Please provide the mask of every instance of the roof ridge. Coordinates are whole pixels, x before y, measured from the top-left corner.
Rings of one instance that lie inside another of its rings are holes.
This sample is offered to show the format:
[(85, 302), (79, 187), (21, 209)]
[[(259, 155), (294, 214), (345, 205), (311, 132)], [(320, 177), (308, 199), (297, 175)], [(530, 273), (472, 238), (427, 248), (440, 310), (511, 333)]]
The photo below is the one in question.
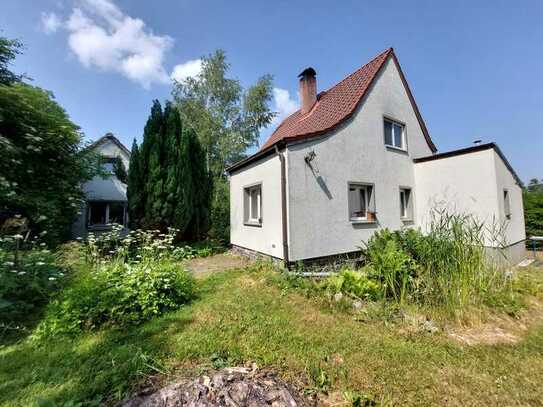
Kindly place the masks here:
[[(387, 63), (392, 59), (398, 71), (402, 82), (423, 134), (431, 151), (438, 151), (430, 137), (425, 124), (392, 47), (389, 47), (375, 56), (369, 61), (327, 89), (319, 92), (317, 96), (317, 101), (308, 113), (301, 115), (301, 108), (289, 115), (274, 129), (260, 148), (252, 157), (256, 157), (271, 150), (273, 146), (280, 142), (287, 142), (300, 140), (325, 134), (333, 130), (336, 126), (352, 117), (365, 98), (371, 90)], [(245, 162), (249, 162), (253, 158), (249, 157)], [(237, 168), (237, 163), (229, 168)]]
[(385, 54), (389, 54), (389, 53), (393, 52), (393, 49), (394, 48), (390, 47), (376, 56), (368, 62), (349, 74), (344, 78), (324, 91), (322, 92), (328, 92), (332, 89), (351, 78), (352, 77), (356, 74), (358, 73), (367, 66), (371, 64)]

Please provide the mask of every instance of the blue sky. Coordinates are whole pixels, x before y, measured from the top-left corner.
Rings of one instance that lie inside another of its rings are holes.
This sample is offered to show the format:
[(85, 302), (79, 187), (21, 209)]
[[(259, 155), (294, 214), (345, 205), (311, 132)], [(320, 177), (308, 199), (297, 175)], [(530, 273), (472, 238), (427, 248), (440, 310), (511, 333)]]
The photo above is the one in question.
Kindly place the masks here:
[[(166, 100), (171, 92), (170, 77), (173, 71), (182, 76), (197, 71), (199, 58), (218, 48), (224, 49), (232, 66), (232, 74), (248, 86), (265, 72), (274, 75), (275, 97), (273, 108), (285, 115), (297, 106), (297, 74), (308, 65), (317, 70), (319, 90), (326, 89), (388, 47), (394, 48), (434, 141), (441, 152), (471, 145), (474, 139), (497, 142), (524, 181), (532, 177), (543, 178), (543, 133), (540, 119), (543, 113), (543, 59), (541, 52), (543, 41), (543, 2), (539, 1), (395, 1), (381, 2), (359, 1), (238, 1), (170, 0), (152, 1), (103, 0), (3, 0), (0, 4), (0, 28), (4, 36), (22, 39), (27, 48), (14, 67), (17, 72), (27, 72), (37, 85), (53, 91), (57, 99), (90, 141), (111, 130), (129, 147), (134, 137), (140, 140), (152, 99)], [(263, 140), (270, 133), (269, 129), (262, 133)]]

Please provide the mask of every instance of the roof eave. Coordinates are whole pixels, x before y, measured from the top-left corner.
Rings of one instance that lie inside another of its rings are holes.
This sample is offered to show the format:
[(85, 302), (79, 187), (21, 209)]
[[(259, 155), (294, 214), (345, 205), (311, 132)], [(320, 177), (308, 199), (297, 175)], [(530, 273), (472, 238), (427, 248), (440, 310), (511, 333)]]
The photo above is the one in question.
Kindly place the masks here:
[(477, 145), (433, 155), (417, 158), (412, 161), (415, 163), (420, 163), (442, 159), (478, 152), (486, 150), (493, 149), (496, 153), (501, 159), (512, 175), (515, 179), (519, 186), (523, 185), (522, 181), (513, 168), (497, 144), (493, 142)]

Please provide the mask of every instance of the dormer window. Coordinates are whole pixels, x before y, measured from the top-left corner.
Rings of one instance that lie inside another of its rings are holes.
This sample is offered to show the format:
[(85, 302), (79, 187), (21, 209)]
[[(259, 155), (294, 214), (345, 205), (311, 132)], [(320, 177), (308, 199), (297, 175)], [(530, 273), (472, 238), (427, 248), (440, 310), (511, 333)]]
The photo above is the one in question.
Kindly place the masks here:
[(386, 146), (403, 150), (406, 150), (405, 133), (405, 125), (387, 118), (384, 118), (384, 137)]

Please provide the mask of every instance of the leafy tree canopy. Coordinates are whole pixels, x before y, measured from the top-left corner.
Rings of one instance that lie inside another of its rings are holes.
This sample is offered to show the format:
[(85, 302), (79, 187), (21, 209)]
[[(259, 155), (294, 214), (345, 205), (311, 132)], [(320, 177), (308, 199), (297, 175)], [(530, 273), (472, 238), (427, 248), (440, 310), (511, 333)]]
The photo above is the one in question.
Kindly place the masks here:
[(207, 166), (214, 177), (222, 177), (228, 164), (243, 158), (245, 152), (248, 148), (257, 144), (260, 130), (270, 124), (275, 114), (270, 108), (269, 104), (272, 98), (272, 75), (264, 75), (253, 85), (245, 91), (237, 79), (227, 78), (230, 65), (227, 61), (224, 51), (218, 50), (202, 59), (202, 69), (200, 74), (194, 78), (190, 77), (182, 82), (175, 82), (173, 93), (177, 105), (184, 123), (194, 129), (198, 135), (204, 151)]
[(23, 45), (20, 41), (13, 39), (8, 39), (0, 36), (0, 84), (7, 85), (12, 83), (21, 81), (23, 75), (18, 75), (12, 72), (9, 68), (10, 63), (16, 58), (16, 56), (22, 52)]
[(527, 236), (543, 236), (543, 182), (540, 182), (536, 179), (532, 179), (527, 187), (525, 188), (523, 196), (525, 218), (526, 232)]
[(97, 159), (83, 148), (79, 127), (72, 122), (63, 108), (56, 103), (52, 93), (20, 81), (21, 77), (9, 71), (6, 66), (20, 50), (20, 43), (0, 37), (0, 210), (0, 225), (2, 220), (17, 215), (26, 218), (33, 233), (41, 233), (43, 238), (55, 244), (68, 237), (71, 224), (81, 205), (81, 183), (94, 175), (97, 170)]

